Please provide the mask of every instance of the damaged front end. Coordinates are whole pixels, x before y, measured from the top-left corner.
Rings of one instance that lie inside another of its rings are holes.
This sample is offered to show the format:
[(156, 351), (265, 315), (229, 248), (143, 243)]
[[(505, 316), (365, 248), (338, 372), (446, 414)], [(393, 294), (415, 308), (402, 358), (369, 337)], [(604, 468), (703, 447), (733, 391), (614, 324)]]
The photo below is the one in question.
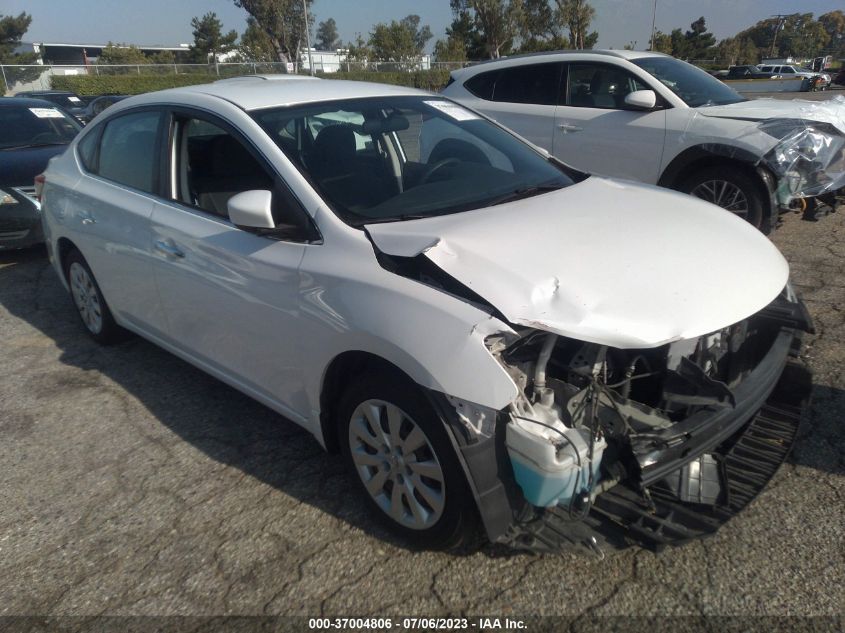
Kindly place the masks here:
[[(654, 547), (680, 543), (713, 532), (759, 493), (786, 457), (797, 432), (801, 408), (809, 393), (810, 375), (797, 360), (801, 332), (813, 330), (804, 304), (787, 289), (769, 306), (741, 322), (711, 334), (650, 349), (623, 350), (581, 341), (530, 328), (490, 336), (485, 343), (519, 386), (520, 396), (502, 412), (482, 412), (467, 403), (452, 401), (468, 434), (479, 436), (463, 448), (489, 536), (518, 548), (552, 550), (568, 545), (584, 545), (599, 552), (601, 544), (620, 546), (633, 542)], [(494, 449), (498, 459), (488, 459)]]
[(825, 122), (788, 119), (771, 119), (760, 124), (760, 131), (778, 139), (778, 143), (763, 157), (762, 163), (772, 170), (777, 177), (776, 198), (781, 206), (788, 206), (795, 199), (819, 197), (837, 192), (845, 186), (845, 135), (835, 125)]

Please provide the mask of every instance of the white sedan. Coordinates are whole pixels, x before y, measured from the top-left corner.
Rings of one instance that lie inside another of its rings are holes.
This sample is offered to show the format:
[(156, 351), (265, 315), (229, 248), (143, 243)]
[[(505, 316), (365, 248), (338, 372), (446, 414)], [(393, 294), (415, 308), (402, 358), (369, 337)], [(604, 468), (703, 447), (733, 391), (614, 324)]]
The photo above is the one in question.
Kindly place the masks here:
[[(788, 264), (773, 245), (747, 223), (714, 205), (669, 191), (594, 177), (572, 170), (488, 119), (446, 98), (404, 88), (354, 82), (255, 78), (164, 91), (126, 99), (96, 118), (46, 172), (42, 212), (50, 257), (91, 337), (109, 344), (134, 331), (307, 428), (325, 448), (343, 453), (373, 513), (409, 540), (428, 547), (454, 547), (482, 528), (489, 539), (534, 549), (621, 542), (626, 535), (648, 543), (680, 542), (713, 531), (764, 487), (790, 446), (808, 381), (793, 358), (800, 331), (811, 327), (803, 305), (788, 286)], [(752, 461), (736, 446), (762, 439)]]

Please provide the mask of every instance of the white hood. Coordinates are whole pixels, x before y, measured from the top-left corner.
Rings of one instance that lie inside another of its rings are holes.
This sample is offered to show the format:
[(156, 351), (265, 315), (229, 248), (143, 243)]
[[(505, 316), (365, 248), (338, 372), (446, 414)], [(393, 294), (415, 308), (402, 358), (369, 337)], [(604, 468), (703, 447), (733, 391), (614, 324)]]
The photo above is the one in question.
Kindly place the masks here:
[(555, 192), (489, 208), (419, 220), (367, 225), (367, 230), (378, 249), (390, 255), (411, 257), (423, 252), (435, 264), (488, 301), (512, 323), (541, 329), (581, 340), (622, 348), (649, 348), (680, 339), (697, 337), (741, 321), (770, 303), (787, 284), (788, 264), (776, 248), (758, 231), (729, 212), (689, 196), (636, 184), (591, 177), (579, 184)]
[(699, 107), (695, 109), (697, 113), (709, 117), (732, 118), (760, 121), (775, 118), (795, 119), (830, 123), (845, 134), (845, 97), (838, 96), (825, 101), (793, 100), (786, 100), (767, 98), (756, 99), (727, 105)]

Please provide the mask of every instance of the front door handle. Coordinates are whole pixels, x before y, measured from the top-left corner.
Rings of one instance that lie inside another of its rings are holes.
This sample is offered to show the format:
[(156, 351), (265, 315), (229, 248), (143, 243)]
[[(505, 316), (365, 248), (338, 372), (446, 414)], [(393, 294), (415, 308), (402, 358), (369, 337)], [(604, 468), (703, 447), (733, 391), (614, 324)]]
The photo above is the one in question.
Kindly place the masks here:
[(184, 258), (185, 253), (175, 246), (164, 241), (155, 241), (155, 249), (160, 252), (172, 257), (180, 258)]
[(565, 132), (577, 132), (584, 131), (582, 127), (570, 124), (565, 123), (561, 123), (557, 125), (559, 129)]
[(83, 213), (79, 215), (80, 220), (83, 225), (88, 225), (95, 224), (96, 221), (93, 217), (86, 213)]

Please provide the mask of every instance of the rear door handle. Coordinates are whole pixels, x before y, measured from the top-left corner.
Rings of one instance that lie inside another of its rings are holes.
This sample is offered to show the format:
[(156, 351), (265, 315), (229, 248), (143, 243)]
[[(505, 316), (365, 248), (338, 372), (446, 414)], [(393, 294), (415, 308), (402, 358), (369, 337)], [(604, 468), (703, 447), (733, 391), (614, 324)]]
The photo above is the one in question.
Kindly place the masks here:
[(582, 127), (565, 123), (558, 124), (558, 128), (565, 132), (576, 132), (583, 131)]
[(86, 213), (81, 213), (79, 216), (80, 220), (83, 225), (91, 225), (96, 223), (96, 221), (93, 217)]
[(185, 253), (175, 246), (165, 241), (156, 241), (154, 245), (156, 250), (169, 256), (179, 258), (184, 258)]

